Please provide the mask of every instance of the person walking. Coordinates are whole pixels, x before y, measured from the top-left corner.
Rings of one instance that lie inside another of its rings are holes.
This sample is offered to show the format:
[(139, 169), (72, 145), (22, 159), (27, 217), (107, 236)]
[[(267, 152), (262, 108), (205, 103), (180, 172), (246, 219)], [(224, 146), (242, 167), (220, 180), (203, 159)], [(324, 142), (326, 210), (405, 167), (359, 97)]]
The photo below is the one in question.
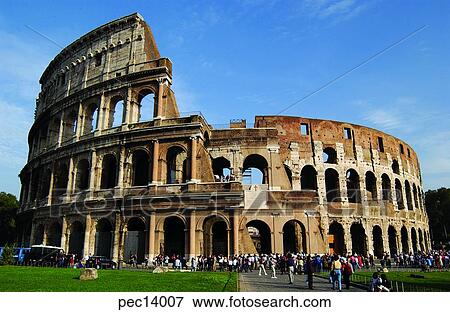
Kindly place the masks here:
[(305, 273), (307, 275), (307, 279), (306, 281), (308, 285), (308, 288), (312, 290), (313, 288), (313, 263), (309, 254), (306, 259), (306, 261), (304, 265)]
[(293, 254), (288, 254), (287, 257), (287, 262), (286, 260), (288, 270), (289, 282), (289, 284), (293, 284), (294, 280), (294, 275), (295, 261), (292, 255)]
[(276, 258), (275, 260), (272, 256), (269, 260), (269, 268), (271, 269), (272, 273), (272, 274), (271, 278), (275, 279), (277, 278), (276, 273)]
[(333, 281), (332, 286), (332, 288), (334, 291), (337, 283), (338, 290), (341, 291), (342, 289), (342, 275), (341, 273), (342, 265), (341, 263), (338, 255), (335, 255), (333, 259), (332, 266), (331, 266)]
[(261, 274), (264, 273), (264, 275), (268, 275), (267, 274), (265, 267), (265, 257), (263, 254), (259, 259), (258, 267), (259, 271), (259, 275), (263, 275)]
[(342, 264), (342, 273), (343, 281), (346, 286), (346, 289), (349, 289), (350, 285), (350, 277), (353, 273), (352, 267), (346, 259), (345, 258)]

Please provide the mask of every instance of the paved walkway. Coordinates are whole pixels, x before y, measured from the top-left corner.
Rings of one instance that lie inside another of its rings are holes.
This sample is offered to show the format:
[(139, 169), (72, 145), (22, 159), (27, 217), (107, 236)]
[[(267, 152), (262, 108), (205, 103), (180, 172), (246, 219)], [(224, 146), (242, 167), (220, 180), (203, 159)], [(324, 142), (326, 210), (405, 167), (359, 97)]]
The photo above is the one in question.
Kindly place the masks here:
[[(290, 285), (288, 281), (288, 274), (283, 275), (277, 274), (277, 279), (272, 279), (269, 271), (267, 276), (263, 275), (259, 276), (257, 270), (250, 273), (239, 273), (239, 281), (240, 291), (247, 292), (309, 292), (313, 291), (320, 292), (326, 292), (333, 291), (327, 279), (318, 277), (314, 277), (313, 290), (308, 289), (308, 287), (305, 281), (307, 276), (303, 275), (295, 275), (294, 280), (294, 284)], [(348, 290), (346, 290), (344, 285), (343, 292), (360, 292), (364, 290), (352, 287)]]

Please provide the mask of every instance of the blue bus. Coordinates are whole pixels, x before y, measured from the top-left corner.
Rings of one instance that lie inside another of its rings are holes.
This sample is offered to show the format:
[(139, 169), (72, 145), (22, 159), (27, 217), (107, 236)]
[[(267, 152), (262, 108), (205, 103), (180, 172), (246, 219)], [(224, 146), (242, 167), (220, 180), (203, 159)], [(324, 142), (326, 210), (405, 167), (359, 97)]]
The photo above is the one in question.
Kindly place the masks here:
[[(27, 248), (17, 247), (15, 248), (14, 249), (14, 256), (13, 254), (14, 260), (14, 264), (16, 264), (23, 265), (26, 257), (29, 253), (31, 249), (32, 248)], [(4, 248), (5, 247), (0, 247), (0, 259), (2, 259), (2, 255)]]

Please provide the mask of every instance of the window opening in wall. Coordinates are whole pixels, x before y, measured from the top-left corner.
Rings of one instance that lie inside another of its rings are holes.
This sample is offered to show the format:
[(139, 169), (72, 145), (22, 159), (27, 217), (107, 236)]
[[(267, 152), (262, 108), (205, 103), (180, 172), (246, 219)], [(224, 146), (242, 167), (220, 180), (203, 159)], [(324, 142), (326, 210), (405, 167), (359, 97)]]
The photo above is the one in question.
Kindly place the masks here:
[(95, 67), (97, 67), (101, 65), (102, 63), (102, 55), (101, 53), (97, 53), (95, 56)]
[(352, 138), (351, 129), (349, 128), (344, 128), (344, 138), (346, 139), (350, 139)]
[(400, 149), (400, 153), (403, 154), (404, 154), (404, 148), (402, 144), (399, 145)]
[(301, 123), (300, 127), (300, 131), (301, 135), (309, 135), (309, 125), (305, 123)]
[(407, 152), (408, 158), (412, 157), (411, 156), (410, 150), (408, 147)]
[(384, 153), (384, 146), (383, 139), (382, 137), (378, 137), (378, 148), (379, 152)]

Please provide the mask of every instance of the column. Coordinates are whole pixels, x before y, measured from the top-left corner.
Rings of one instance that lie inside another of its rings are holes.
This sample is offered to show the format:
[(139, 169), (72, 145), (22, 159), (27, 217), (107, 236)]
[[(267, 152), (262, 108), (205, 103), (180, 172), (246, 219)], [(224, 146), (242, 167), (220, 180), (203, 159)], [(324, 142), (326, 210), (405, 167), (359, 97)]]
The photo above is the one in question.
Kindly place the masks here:
[(57, 146), (60, 147), (62, 142), (63, 137), (64, 123), (64, 110), (61, 114), (60, 125), (59, 129), (57, 142)]
[(196, 256), (196, 241), (195, 237), (196, 231), (196, 214), (195, 210), (192, 210), (190, 214), (189, 223), (190, 221), (189, 228), (189, 260), (188, 258), (189, 262), (191, 258)]
[(149, 260), (153, 260), (153, 259), (157, 253), (156, 254), (155, 247), (155, 237), (156, 221), (155, 212), (151, 212), (150, 214), (149, 229), (148, 233), (149, 249), (148, 254), (149, 252)]
[(122, 145), (120, 148), (119, 163), (118, 182), (117, 186), (121, 189), (122, 188), (123, 188), (124, 173), (125, 167), (125, 146)]
[(239, 212), (236, 208), (233, 212), (233, 250), (235, 255), (238, 255), (239, 253)]
[(122, 226), (121, 227), (122, 219), (119, 213), (116, 213), (113, 240), (112, 260), (116, 262), (119, 262), (123, 260), (122, 258), (122, 254), (121, 250), (123, 247), (122, 241), (123, 237)]
[(79, 108), (77, 121), (76, 134), (76, 139), (78, 142), (79, 137), (83, 134), (83, 130), (84, 126), (83, 121), (83, 106), (80, 101), (79, 106)]
[(91, 191), (91, 196), (93, 196), (92, 192), (96, 189), (95, 183), (96, 179), (97, 159), (96, 150), (92, 150), (91, 155), (91, 163), (90, 176), (89, 187)]
[(47, 199), (47, 205), (49, 205), (49, 207), (52, 203), (53, 195), (54, 182), (54, 178), (55, 164), (53, 161), (51, 168), (50, 182), (49, 187), (49, 193)]
[(62, 219), (62, 229), (61, 240), (60, 245), (61, 243), (61, 248), (63, 248), (64, 252), (67, 253), (68, 251), (67, 244), (68, 242), (67, 223), (65, 215)]
[(36, 225), (34, 221), (32, 221), (31, 224), (31, 229), (30, 238), (29, 247), (30, 247), (34, 244), (35, 232), (35, 225)]
[(191, 137), (191, 160), (190, 158), (191, 166), (191, 182), (198, 182), (197, 177), (197, 165), (196, 161), (197, 149), (197, 137)]
[(127, 93), (125, 101), (125, 124), (131, 123), (133, 122), (132, 115), (132, 90), (130, 87), (127, 89)]
[(83, 253), (83, 257), (85, 257), (91, 254), (90, 245), (90, 241), (91, 241), (90, 237), (91, 231), (91, 224), (92, 222), (90, 214), (88, 214), (87, 216), (86, 214), (85, 227), (85, 233), (84, 242)]
[(163, 105), (162, 107), (164, 88), (164, 81), (161, 77), (160, 79), (158, 79), (159, 84), (158, 89), (158, 96), (157, 101), (156, 110), (154, 113), (154, 117), (157, 118), (162, 118), (163, 116)]
[(159, 166), (159, 160), (158, 162), (159, 156), (159, 142), (158, 140), (154, 140), (153, 143), (153, 150), (152, 169), (152, 184), (158, 184)]
[(69, 173), (67, 186), (66, 195), (66, 196), (68, 200), (73, 191), (74, 169), (74, 161), (72, 157), (69, 160)]
[(344, 232), (344, 240), (346, 248), (347, 253), (352, 253), (352, 240), (350, 230), (350, 225), (348, 224), (343, 224)]

